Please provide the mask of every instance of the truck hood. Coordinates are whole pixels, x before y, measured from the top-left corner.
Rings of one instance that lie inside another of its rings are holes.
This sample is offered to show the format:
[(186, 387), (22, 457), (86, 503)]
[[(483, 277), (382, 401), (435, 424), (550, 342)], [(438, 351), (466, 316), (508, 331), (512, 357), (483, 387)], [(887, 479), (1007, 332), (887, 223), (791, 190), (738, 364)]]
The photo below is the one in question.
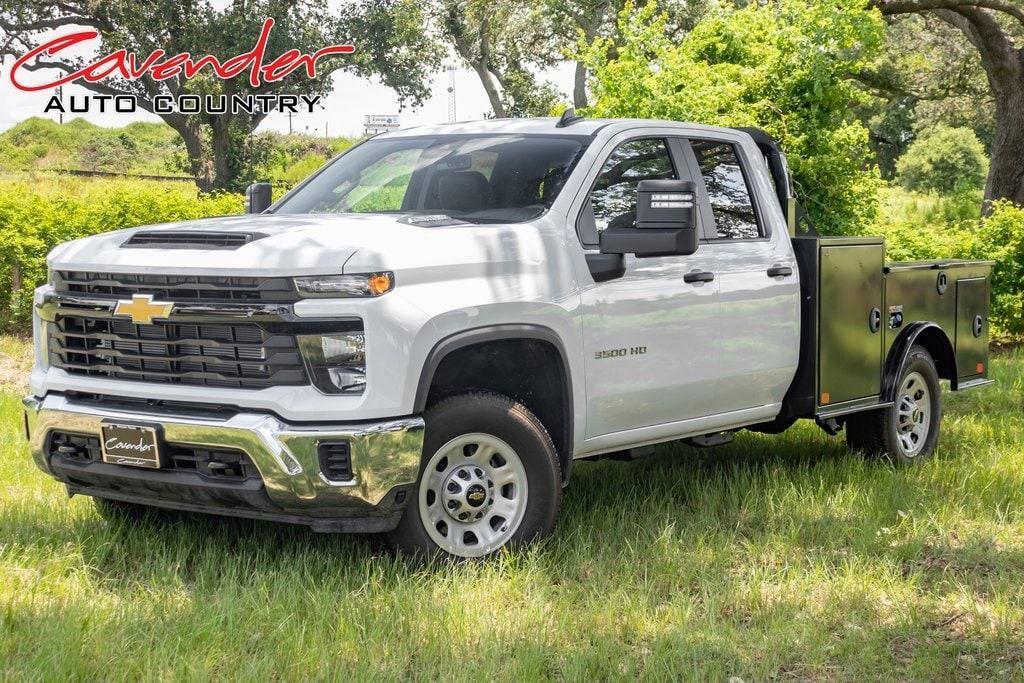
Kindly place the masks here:
[[(465, 224), (441, 227), (426, 227), (401, 223), (397, 217), (378, 214), (314, 215), (285, 215), (266, 214), (216, 218), (139, 227), (96, 235), (61, 245), (52, 252), (47, 260), (52, 269), (110, 272), (144, 272), (158, 274), (231, 274), (261, 276), (352, 273), (464, 264), (487, 265), (492, 269), (499, 264), (540, 264), (543, 260), (540, 232), (535, 224), (493, 225)], [(122, 245), (138, 232), (257, 233), (257, 238), (235, 249), (185, 248), (131, 248)]]

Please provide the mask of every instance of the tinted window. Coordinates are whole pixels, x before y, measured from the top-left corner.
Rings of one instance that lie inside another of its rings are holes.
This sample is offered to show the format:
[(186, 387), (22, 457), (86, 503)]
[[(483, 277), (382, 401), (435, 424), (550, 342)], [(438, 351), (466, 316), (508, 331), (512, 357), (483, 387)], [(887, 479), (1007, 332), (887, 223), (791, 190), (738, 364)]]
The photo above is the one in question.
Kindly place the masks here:
[(334, 162), (308, 183), (286, 196), (276, 211), (283, 213), (365, 213), (440, 214), (471, 222), (518, 222), (531, 220), (550, 208), (589, 141), (584, 137), (544, 135), (442, 135), (371, 140), (354, 148)]
[(693, 140), (692, 144), (707, 190), (715, 221), (718, 238), (735, 239), (755, 238), (761, 235), (749, 187), (734, 146), (728, 143)]
[(636, 218), (637, 185), (641, 180), (654, 179), (677, 179), (665, 142), (661, 139), (640, 139), (624, 143), (616, 148), (605, 163), (590, 195), (590, 200), (597, 231), (602, 231), (607, 228), (634, 227)]

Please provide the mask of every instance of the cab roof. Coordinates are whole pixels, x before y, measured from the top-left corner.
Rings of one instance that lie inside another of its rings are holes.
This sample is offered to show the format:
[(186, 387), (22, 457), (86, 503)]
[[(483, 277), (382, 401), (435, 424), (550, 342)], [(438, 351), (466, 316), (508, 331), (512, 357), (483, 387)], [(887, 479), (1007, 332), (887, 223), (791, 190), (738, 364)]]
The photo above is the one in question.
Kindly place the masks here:
[(569, 135), (594, 135), (602, 129), (614, 127), (615, 132), (625, 129), (651, 126), (677, 128), (687, 131), (727, 132), (732, 129), (720, 128), (691, 123), (641, 119), (597, 119), (581, 118), (564, 127), (557, 127), (560, 118), (517, 118), (495, 119), (439, 124), (423, 125), (399, 130), (379, 135), (378, 138), (392, 138), (427, 135), (494, 134)]

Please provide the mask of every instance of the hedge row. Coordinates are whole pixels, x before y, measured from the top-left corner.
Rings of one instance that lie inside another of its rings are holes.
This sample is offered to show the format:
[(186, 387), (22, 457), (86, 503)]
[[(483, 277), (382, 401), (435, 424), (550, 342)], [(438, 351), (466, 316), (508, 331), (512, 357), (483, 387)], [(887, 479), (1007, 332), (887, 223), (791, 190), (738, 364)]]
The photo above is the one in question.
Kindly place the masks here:
[(133, 180), (92, 180), (52, 174), (41, 174), (30, 178), (0, 179), (0, 330), (25, 333), (30, 327), (33, 290), (47, 279), (45, 256), (53, 247), (62, 242), (120, 228), (180, 220), (242, 213), (243, 197), (227, 194), (199, 196), (191, 183), (160, 182)]
[[(243, 207), (242, 196), (229, 194), (198, 196), (190, 184), (143, 181), (100, 181), (44, 174), (30, 179), (0, 180), (0, 328), (17, 332), (29, 330), (32, 290), (46, 279), (45, 255), (55, 244), (105, 231), (139, 225), (240, 213)], [(978, 197), (943, 199), (912, 195), (890, 196), (887, 222), (868, 232), (884, 234), (887, 239), (889, 260), (952, 258), (985, 258), (997, 261), (993, 273), (992, 327), (996, 338), (1024, 339), (1024, 208), (1005, 203), (997, 204), (991, 216), (981, 221), (966, 217), (977, 211)]]

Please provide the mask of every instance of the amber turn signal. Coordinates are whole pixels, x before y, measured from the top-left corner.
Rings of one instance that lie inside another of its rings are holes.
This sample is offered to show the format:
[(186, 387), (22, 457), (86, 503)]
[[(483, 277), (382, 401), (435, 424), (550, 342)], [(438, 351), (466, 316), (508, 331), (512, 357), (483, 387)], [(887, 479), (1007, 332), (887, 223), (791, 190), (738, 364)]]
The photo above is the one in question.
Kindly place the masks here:
[(393, 286), (393, 281), (392, 274), (387, 272), (373, 274), (369, 276), (367, 284), (370, 292), (375, 296), (381, 295), (391, 290)]

